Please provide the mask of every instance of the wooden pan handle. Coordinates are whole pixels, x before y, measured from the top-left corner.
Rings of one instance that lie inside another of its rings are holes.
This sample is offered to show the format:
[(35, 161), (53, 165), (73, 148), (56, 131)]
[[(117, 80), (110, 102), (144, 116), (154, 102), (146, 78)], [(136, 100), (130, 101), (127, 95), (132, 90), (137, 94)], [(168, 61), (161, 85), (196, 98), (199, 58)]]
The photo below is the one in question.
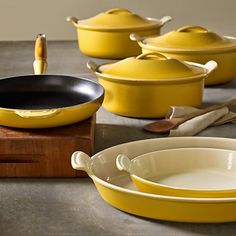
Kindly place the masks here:
[(45, 34), (38, 34), (36, 39), (35, 46), (35, 50), (34, 54), (35, 58), (33, 65), (34, 69), (34, 73), (37, 74), (45, 74), (47, 69), (47, 43)]
[(47, 49), (46, 38), (45, 34), (38, 34), (36, 39), (35, 46), (35, 60), (47, 60)]

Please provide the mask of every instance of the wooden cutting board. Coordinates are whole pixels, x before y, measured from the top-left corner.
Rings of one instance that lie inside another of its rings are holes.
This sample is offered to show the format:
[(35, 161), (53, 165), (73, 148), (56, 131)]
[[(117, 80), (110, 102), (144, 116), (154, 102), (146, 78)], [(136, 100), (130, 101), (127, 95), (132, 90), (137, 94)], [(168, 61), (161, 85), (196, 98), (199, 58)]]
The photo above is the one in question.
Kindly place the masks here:
[(17, 129), (4, 127), (0, 126), (0, 177), (83, 177), (87, 175), (82, 171), (77, 171), (72, 168), (70, 159), (73, 152), (79, 150), (91, 155), (93, 151), (95, 121), (96, 119), (94, 114), (94, 116), (84, 121), (72, 125), (61, 127), (46, 129)]

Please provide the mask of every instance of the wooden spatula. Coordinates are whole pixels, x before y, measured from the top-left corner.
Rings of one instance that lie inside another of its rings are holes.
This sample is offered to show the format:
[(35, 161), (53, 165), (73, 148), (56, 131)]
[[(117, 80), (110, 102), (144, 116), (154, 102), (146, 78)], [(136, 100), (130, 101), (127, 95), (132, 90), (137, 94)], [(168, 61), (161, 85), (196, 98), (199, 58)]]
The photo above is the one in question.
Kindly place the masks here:
[(163, 119), (146, 125), (143, 128), (148, 131), (152, 132), (161, 133), (165, 133), (178, 126), (186, 121), (198, 116), (202, 115), (209, 112), (225, 107), (234, 103), (236, 103), (236, 99), (232, 99), (223, 103), (211, 106), (206, 108), (199, 111), (197, 111), (183, 117), (167, 119)]

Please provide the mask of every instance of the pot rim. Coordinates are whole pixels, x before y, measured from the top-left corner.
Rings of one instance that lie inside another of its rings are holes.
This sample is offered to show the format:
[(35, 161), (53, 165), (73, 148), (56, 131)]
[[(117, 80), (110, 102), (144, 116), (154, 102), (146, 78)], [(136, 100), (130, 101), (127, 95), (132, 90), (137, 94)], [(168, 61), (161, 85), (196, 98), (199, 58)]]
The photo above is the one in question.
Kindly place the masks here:
[(174, 48), (167, 48), (159, 47), (154, 45), (150, 45), (150, 44), (144, 42), (145, 40), (145, 38), (141, 38), (140, 40), (137, 40), (139, 45), (143, 48), (152, 50), (160, 52), (171, 53), (179, 53), (183, 54), (187, 53), (196, 54), (203, 54), (208, 53), (217, 54), (226, 52), (229, 53), (236, 52), (236, 37), (230, 36), (223, 36), (223, 38), (228, 39), (235, 41), (235, 45), (228, 47), (215, 48), (205, 49), (192, 49)]
[(122, 82), (129, 83), (133, 83), (138, 84), (136, 83), (151, 84), (175, 84), (190, 83), (203, 80), (207, 77), (209, 73), (205, 67), (201, 64), (193, 62), (183, 61), (186, 63), (190, 65), (202, 68), (204, 71), (204, 73), (197, 75), (189, 77), (178, 78), (158, 79), (150, 79), (130, 78), (125, 78), (121, 76), (112, 76), (108, 74), (99, 72), (99, 67), (105, 65), (113, 64), (113, 62), (109, 63), (104, 63), (98, 66), (94, 72), (97, 76), (107, 80), (114, 81), (122, 83)]
[(80, 29), (94, 31), (109, 31), (114, 32), (119, 31), (117, 32), (124, 31), (129, 31), (131, 32), (135, 30), (136, 31), (140, 31), (151, 30), (156, 29), (157, 30), (163, 26), (165, 25), (158, 19), (149, 17), (144, 18), (146, 19), (150, 22), (153, 22), (153, 24), (149, 25), (135, 26), (129, 27), (131, 26), (126, 27), (122, 26), (124, 27), (92, 27), (88, 25), (80, 24), (85, 20), (78, 20), (76, 25), (77, 29)]

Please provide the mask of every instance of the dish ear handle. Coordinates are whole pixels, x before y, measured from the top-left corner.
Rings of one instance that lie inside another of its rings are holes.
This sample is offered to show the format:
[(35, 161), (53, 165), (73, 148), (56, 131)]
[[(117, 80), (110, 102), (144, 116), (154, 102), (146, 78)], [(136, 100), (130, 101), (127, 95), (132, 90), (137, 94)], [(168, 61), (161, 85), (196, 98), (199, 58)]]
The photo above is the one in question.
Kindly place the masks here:
[(121, 171), (125, 171), (131, 174), (133, 174), (131, 167), (132, 166), (131, 163), (130, 159), (125, 155), (123, 154), (119, 154), (116, 159), (116, 167)]
[(79, 170), (85, 171), (90, 177), (91, 175), (92, 177), (93, 173), (91, 169), (91, 166), (92, 162), (89, 156), (83, 152), (79, 151), (77, 151), (73, 153), (71, 157), (71, 164), (74, 169)]

